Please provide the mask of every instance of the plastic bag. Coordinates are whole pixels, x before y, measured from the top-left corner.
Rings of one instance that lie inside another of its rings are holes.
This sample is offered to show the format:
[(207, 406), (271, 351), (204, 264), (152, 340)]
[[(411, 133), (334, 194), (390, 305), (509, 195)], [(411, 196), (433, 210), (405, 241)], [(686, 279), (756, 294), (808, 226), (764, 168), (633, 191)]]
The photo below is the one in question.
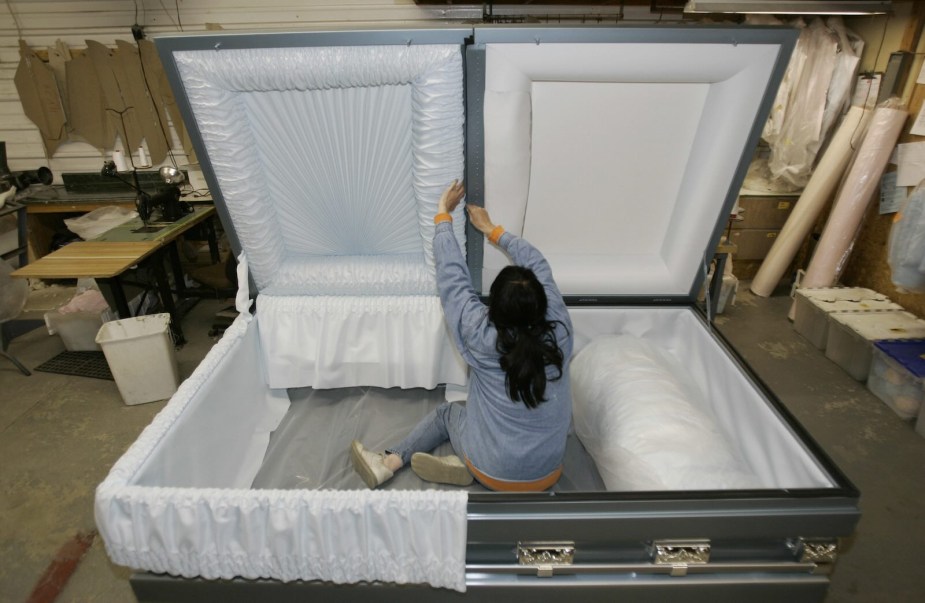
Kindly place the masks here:
[(892, 282), (900, 292), (925, 292), (925, 189), (920, 185), (906, 201), (900, 211), (895, 216), (888, 243), (888, 261), (892, 274)]
[(574, 357), (570, 365), (574, 425), (577, 435), (593, 459), (608, 491), (639, 491), (731, 489), (757, 487), (759, 480), (746, 466), (734, 447), (725, 437), (698, 387), (680, 363), (648, 342), (633, 336), (599, 336)]
[(808, 182), (817, 155), (838, 117), (848, 106), (853, 81), (863, 44), (857, 36), (846, 29), (840, 19), (831, 17), (827, 23), (817, 18), (805, 26), (800, 36), (775, 100), (773, 109), (762, 135), (771, 150), (768, 166), (774, 178), (800, 189)]
[(69, 230), (85, 240), (91, 240), (101, 235), (109, 230), (139, 216), (136, 211), (116, 206), (107, 206), (92, 211), (77, 218), (65, 219), (65, 224)]
[(13, 268), (5, 261), (0, 260), (0, 322), (11, 320), (15, 318), (19, 315), (27, 300), (29, 295), (29, 286), (27, 279), (15, 278), (9, 275), (13, 272)]

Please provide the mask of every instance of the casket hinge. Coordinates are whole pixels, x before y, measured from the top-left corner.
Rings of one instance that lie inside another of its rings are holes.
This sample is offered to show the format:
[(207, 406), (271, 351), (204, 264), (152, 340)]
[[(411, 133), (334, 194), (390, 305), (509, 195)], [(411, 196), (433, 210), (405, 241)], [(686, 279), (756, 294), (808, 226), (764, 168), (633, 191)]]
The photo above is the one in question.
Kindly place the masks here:
[(670, 576), (686, 576), (690, 565), (703, 565), (709, 563), (711, 548), (710, 541), (706, 539), (690, 539), (686, 540), (656, 540), (648, 543), (648, 551), (653, 563), (657, 565), (671, 567)]
[(828, 574), (832, 572), (837, 558), (838, 546), (837, 539), (827, 538), (795, 538), (787, 541), (787, 546), (794, 554), (797, 560), (802, 563), (811, 563), (815, 565), (814, 574)]
[(519, 565), (536, 567), (538, 577), (553, 577), (556, 567), (569, 566), (573, 564), (575, 552), (575, 542), (557, 541), (555, 542), (518, 542), (517, 549), (517, 556)]

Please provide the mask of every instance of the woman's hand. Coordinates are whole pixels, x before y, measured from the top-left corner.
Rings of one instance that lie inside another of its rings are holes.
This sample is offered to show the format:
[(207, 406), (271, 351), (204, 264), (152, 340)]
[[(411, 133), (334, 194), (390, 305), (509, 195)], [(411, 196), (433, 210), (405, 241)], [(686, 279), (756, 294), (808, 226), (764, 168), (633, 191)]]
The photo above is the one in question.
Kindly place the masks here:
[(450, 213), (454, 211), (465, 194), (465, 190), (463, 185), (458, 180), (454, 180), (444, 191), (439, 201), (437, 213)]
[(468, 214), (472, 225), (486, 236), (487, 236), (497, 227), (491, 222), (489, 214), (483, 207), (472, 205), (468, 205), (467, 208)]

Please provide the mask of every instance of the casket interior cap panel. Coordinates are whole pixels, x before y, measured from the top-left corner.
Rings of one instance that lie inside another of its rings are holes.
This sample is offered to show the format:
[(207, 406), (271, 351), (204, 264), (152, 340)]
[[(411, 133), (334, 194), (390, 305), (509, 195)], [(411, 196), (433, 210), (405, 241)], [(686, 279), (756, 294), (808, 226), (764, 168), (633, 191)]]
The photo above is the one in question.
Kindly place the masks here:
[[(181, 36), (158, 39), (158, 44), (196, 146), (197, 154), (236, 253), (244, 249), (255, 285), (262, 294), (284, 295), (436, 295), (431, 244), (437, 200), (448, 181), (463, 177), (464, 127), (462, 39), (470, 30), (369, 32), (330, 32)], [(464, 245), (464, 219), (456, 225), (457, 238)]]
[[(477, 28), (474, 44), (467, 49), (469, 202), (484, 203), (496, 223), (536, 244), (550, 261), (559, 287), (568, 296), (616, 296), (657, 301), (690, 300), (698, 293), (703, 278), (705, 258), (710, 258), (724, 228), (795, 41), (796, 32), (786, 28), (638, 28), (525, 29), (509, 28)], [(480, 260), (482, 288), (485, 292), (507, 260), (495, 247), (480, 241), (472, 257)]]

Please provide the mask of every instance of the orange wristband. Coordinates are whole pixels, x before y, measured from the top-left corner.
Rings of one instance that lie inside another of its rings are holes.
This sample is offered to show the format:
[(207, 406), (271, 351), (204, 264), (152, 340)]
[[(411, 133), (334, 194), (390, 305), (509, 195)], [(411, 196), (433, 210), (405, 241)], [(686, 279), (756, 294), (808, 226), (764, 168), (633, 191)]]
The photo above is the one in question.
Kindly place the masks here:
[(501, 237), (505, 231), (502, 225), (498, 225), (493, 229), (489, 235), (489, 239), (492, 243), (497, 245)]
[(439, 213), (434, 216), (434, 225), (439, 224), (443, 222), (453, 222), (452, 216), (448, 213)]

